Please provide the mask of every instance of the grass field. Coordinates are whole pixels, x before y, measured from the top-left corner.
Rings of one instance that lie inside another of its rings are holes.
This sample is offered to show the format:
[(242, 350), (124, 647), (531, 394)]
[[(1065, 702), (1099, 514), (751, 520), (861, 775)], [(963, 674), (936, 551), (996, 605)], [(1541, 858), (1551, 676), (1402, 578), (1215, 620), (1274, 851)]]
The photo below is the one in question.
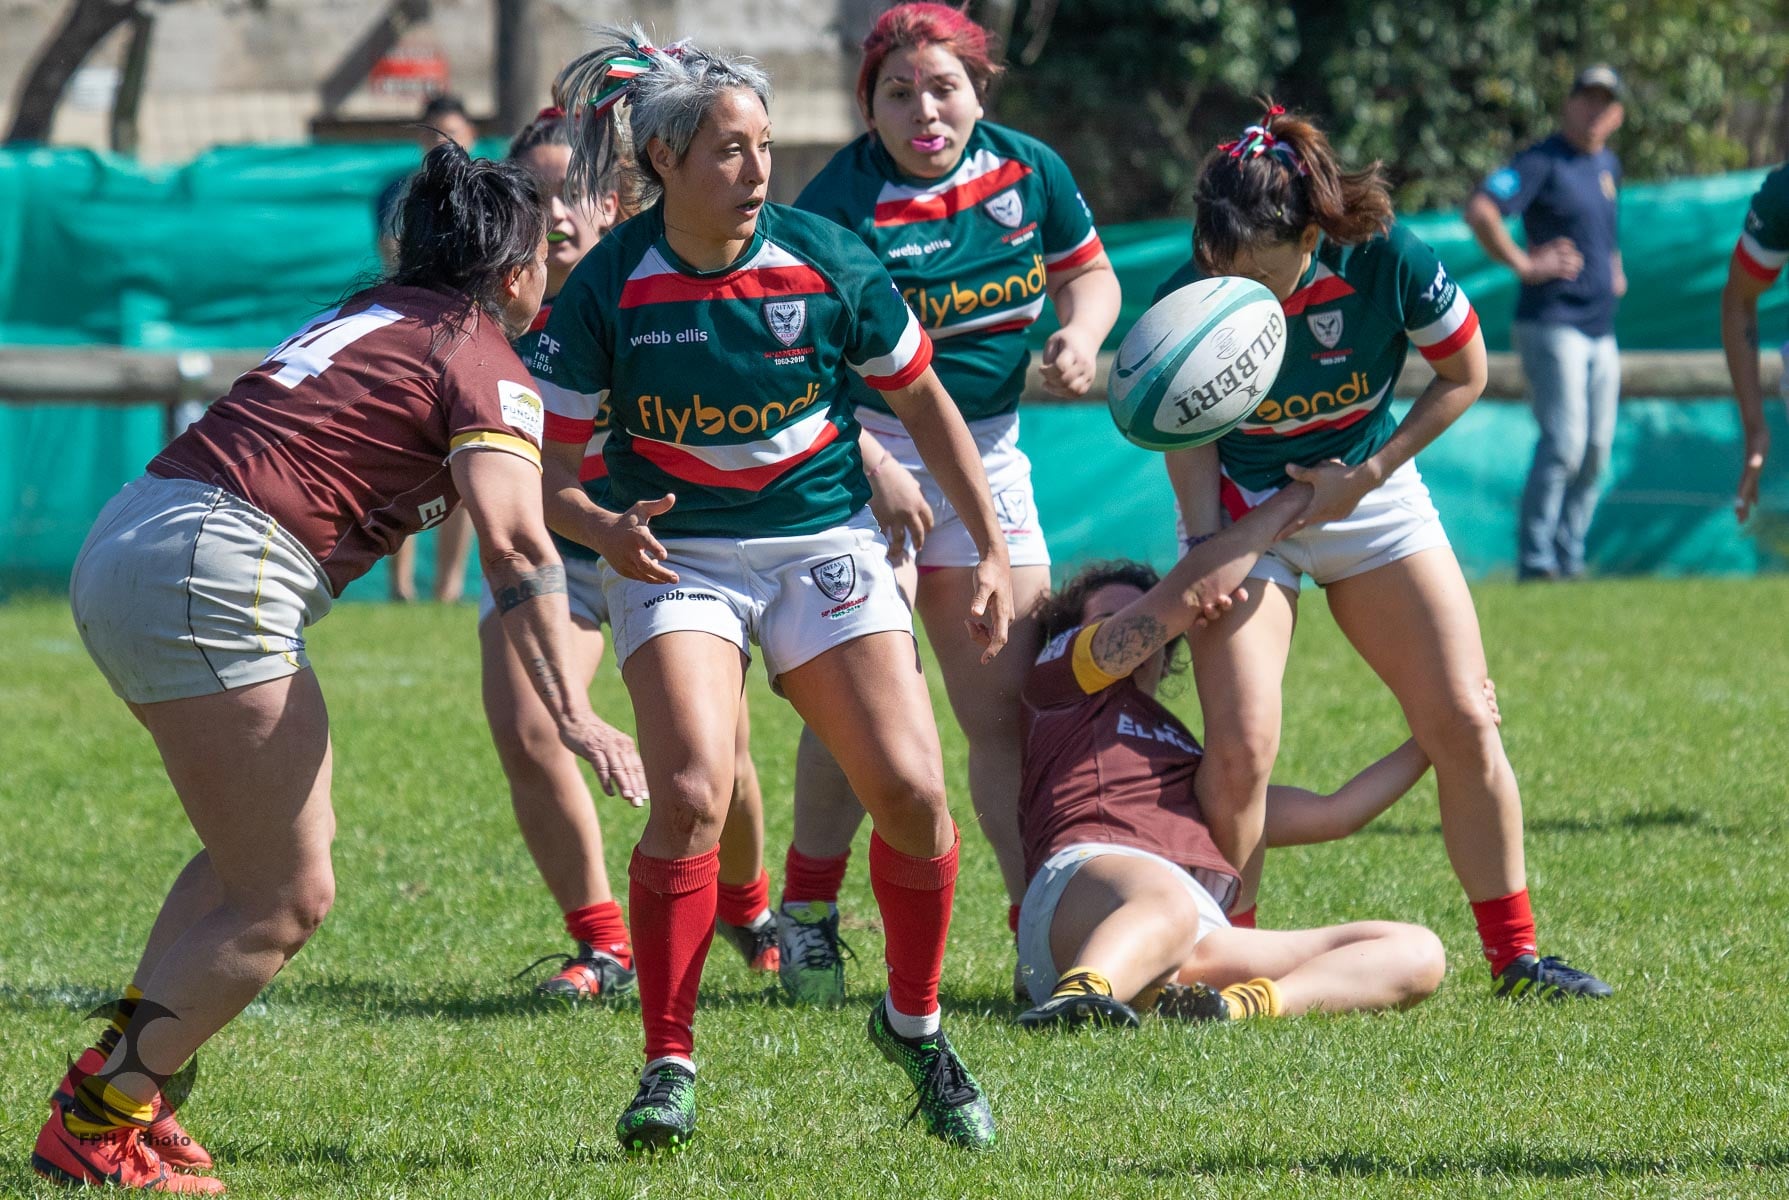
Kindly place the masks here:
[[(903, 1124), (906, 1082), (867, 1048), (862, 1016), (880, 989), (880, 940), (859, 844), (846, 894), (853, 1005), (838, 1013), (783, 1008), (723, 945), (710, 958), (698, 1024), (703, 1132), (688, 1155), (654, 1165), (620, 1158), (611, 1131), (641, 1061), (635, 1010), (538, 1006), (509, 974), (563, 939), (516, 831), (479, 708), (472, 611), (346, 605), (315, 631), (311, 646), (335, 724), (338, 904), (320, 934), (252, 1009), (205, 1050), (184, 1120), (212, 1148), (235, 1196), (806, 1196), (843, 1197), (1789, 1195), (1789, 744), (1789, 579), (1761, 581), (1621, 582), (1477, 591), (1512, 754), (1526, 799), (1530, 879), (1545, 949), (1596, 971), (1619, 990), (1602, 1006), (1513, 1006), (1491, 1000), (1469, 915), (1443, 855), (1429, 782), (1351, 842), (1272, 856), (1261, 906), (1265, 924), (1298, 926), (1373, 915), (1425, 922), (1446, 940), (1451, 971), (1435, 999), (1408, 1014), (1029, 1038), (1010, 1026), (1011, 947), (992, 857), (971, 830), (960, 735), (947, 728), (948, 777), (966, 838), (946, 984), (947, 1026), (993, 1097), (1002, 1143), (982, 1157), (950, 1152)], [(81, 1015), (123, 985), (162, 892), (195, 846), (148, 743), (83, 654), (62, 604), (47, 600), (0, 607), (0, 1193), (51, 1194), (26, 1165), (47, 1092), (69, 1054), (96, 1031)], [(1293, 657), (1280, 780), (1328, 787), (1402, 738), (1399, 713), (1311, 597)], [(765, 782), (774, 878), (787, 840), (795, 721), (757, 677), (752, 684), (757, 760)], [(606, 802), (609, 871), (620, 882), (641, 816)], [(598, 709), (632, 725), (620, 681), (605, 664)], [(1174, 703), (1197, 722), (1189, 683)]]

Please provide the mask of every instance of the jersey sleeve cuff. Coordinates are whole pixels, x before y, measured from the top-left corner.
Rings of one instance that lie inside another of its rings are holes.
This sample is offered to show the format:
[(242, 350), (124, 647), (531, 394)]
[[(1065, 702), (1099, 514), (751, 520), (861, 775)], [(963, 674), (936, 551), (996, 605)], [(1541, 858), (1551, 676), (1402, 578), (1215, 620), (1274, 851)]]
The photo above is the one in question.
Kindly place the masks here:
[(583, 419), (547, 412), (545, 416), (544, 431), (545, 440), (553, 442), (584, 444), (594, 435), (595, 425), (594, 419)]
[(1097, 665), (1093, 657), (1092, 646), (1093, 638), (1103, 622), (1097, 622), (1082, 629), (1075, 639), (1071, 654), (1071, 665), (1077, 683), (1086, 694), (1093, 695), (1115, 684), (1123, 677), (1109, 674)]
[(501, 432), (486, 430), (477, 430), (460, 434), (452, 439), (447, 461), (451, 462), (453, 458), (464, 451), (475, 450), (493, 450), (509, 453), (528, 460), (538, 471), (542, 467), (540, 451), (533, 443), (524, 438)]
[(868, 364), (862, 378), (868, 386), (878, 391), (896, 391), (907, 387), (920, 377), (932, 363), (934, 350), (932, 340), (915, 319), (910, 318), (907, 335), (902, 338), (904, 344), (912, 336), (916, 339), (905, 364), (887, 374), (874, 374), (869, 371), (900, 360), (900, 351), (909, 348), (904, 345), (897, 348), (896, 352), (872, 364)]
[(1086, 237), (1075, 247), (1056, 255), (1045, 255), (1046, 273), (1054, 273), (1079, 267), (1089, 263), (1103, 253), (1103, 245), (1096, 230), (1090, 230)]
[(1768, 252), (1748, 236), (1742, 236), (1733, 251), (1732, 262), (1751, 277), (1766, 285), (1774, 283), (1781, 273), (1785, 259), (1789, 259), (1789, 254)]

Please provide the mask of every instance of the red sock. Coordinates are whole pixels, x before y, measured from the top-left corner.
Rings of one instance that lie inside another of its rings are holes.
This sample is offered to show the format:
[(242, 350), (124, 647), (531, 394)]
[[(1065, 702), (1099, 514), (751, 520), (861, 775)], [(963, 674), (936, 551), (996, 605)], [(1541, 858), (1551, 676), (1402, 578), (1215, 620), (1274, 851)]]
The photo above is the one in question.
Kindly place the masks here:
[(674, 860), (649, 857), (636, 848), (630, 863), (630, 908), (639, 938), (635, 955), (648, 1061), (668, 1055), (691, 1057), (693, 1050), (693, 1021), (701, 972), (714, 932), (719, 854), (718, 847), (705, 854)]
[(632, 967), (632, 952), (628, 932), (619, 902), (612, 900), (565, 912), (564, 919), (566, 931), (574, 940), (588, 944), (594, 949), (612, 955), (626, 967)]
[(757, 878), (746, 884), (718, 883), (717, 914), (719, 920), (735, 926), (749, 926), (769, 908), (769, 879), (767, 871), (761, 869)]
[(791, 844), (786, 856), (784, 889), (782, 895), (782, 903), (801, 903), (815, 901), (836, 903), (850, 857), (850, 851), (835, 858), (811, 858), (801, 853)]
[(1535, 923), (1530, 904), (1528, 892), (1526, 888), (1508, 895), (1471, 904), (1484, 952), (1494, 976), (1499, 974), (1520, 955), (1538, 953)]
[(1248, 908), (1230, 913), (1228, 917), (1229, 923), (1233, 928), (1250, 929), (1257, 929), (1257, 905), (1252, 905)]
[(890, 1000), (895, 1010), (908, 1016), (924, 1016), (938, 1010), (938, 991), (958, 869), (958, 839), (953, 827), (953, 844), (943, 856), (927, 859), (901, 854), (872, 832), (869, 855), (870, 878), (884, 924)]
[(1019, 927), (1021, 908), (1021, 904), (1009, 904), (1008, 919), (1009, 930), (1016, 935)]

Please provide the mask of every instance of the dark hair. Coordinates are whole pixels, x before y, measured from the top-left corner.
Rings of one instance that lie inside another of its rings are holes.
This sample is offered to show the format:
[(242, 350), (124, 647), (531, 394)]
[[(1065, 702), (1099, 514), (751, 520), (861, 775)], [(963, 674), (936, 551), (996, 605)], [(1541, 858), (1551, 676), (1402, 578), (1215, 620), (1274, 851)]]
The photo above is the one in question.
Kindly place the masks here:
[[(1132, 560), (1106, 560), (1092, 563), (1083, 568), (1059, 590), (1045, 596), (1039, 603), (1036, 612), (1043, 640), (1047, 643), (1062, 634), (1086, 623), (1084, 612), (1088, 597), (1103, 587), (1113, 584), (1127, 584), (1146, 592), (1160, 582), (1161, 576), (1152, 566)], [(1185, 635), (1178, 635), (1167, 643), (1164, 673), (1170, 673), (1181, 666), (1186, 643)]]
[(430, 99), (421, 112), (419, 120), (424, 123), (436, 120), (444, 116), (457, 116), (471, 123), (471, 118), (462, 100), (456, 95), (443, 93)]
[(914, 49), (937, 44), (957, 58), (963, 66), (978, 100), (985, 101), (989, 85), (1005, 68), (999, 63), (990, 32), (959, 9), (940, 3), (917, 2), (898, 5), (883, 12), (862, 44), (862, 60), (856, 84), (857, 99), (867, 114), (884, 60), (896, 49)]
[(533, 262), (547, 230), (546, 206), (534, 176), (518, 163), (470, 158), (459, 145), (447, 140), (429, 151), (409, 184), (398, 208), (396, 231), (398, 250), (396, 265), (387, 280), (391, 284), (460, 292), (494, 316), (500, 314), (503, 286), (512, 272)]
[(556, 107), (543, 108), (532, 121), (516, 134), (509, 144), (506, 154), (507, 159), (515, 159), (540, 146), (571, 146), (571, 135), (564, 110)]
[(1240, 252), (1296, 241), (1312, 223), (1337, 244), (1357, 244), (1387, 230), (1393, 218), (1393, 206), (1379, 160), (1355, 172), (1342, 169), (1325, 134), (1312, 122), (1264, 101), (1268, 108), (1259, 125), (1249, 127), (1238, 141), (1222, 143), (1202, 162), (1194, 192), (1196, 257), (1202, 270), (1221, 274)]

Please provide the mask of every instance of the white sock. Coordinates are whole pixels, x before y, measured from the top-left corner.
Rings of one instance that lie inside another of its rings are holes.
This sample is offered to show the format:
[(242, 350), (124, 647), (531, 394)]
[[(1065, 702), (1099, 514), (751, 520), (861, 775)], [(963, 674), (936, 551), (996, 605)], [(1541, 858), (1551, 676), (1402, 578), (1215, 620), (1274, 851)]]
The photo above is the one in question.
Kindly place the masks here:
[(771, 909), (767, 907), (746, 924), (745, 928), (756, 931), (773, 922), (774, 918)]
[(694, 1075), (696, 1071), (695, 1063), (689, 1058), (679, 1055), (667, 1055), (650, 1060), (646, 1065), (642, 1073), (642, 1081), (663, 1065), (672, 1064), (680, 1066)]
[(888, 1023), (893, 1031), (900, 1037), (910, 1040), (934, 1035), (940, 1030), (941, 1010), (935, 1007), (929, 1014), (917, 1016), (902, 1013), (895, 1008), (890, 997), (885, 997), (885, 1011)]

